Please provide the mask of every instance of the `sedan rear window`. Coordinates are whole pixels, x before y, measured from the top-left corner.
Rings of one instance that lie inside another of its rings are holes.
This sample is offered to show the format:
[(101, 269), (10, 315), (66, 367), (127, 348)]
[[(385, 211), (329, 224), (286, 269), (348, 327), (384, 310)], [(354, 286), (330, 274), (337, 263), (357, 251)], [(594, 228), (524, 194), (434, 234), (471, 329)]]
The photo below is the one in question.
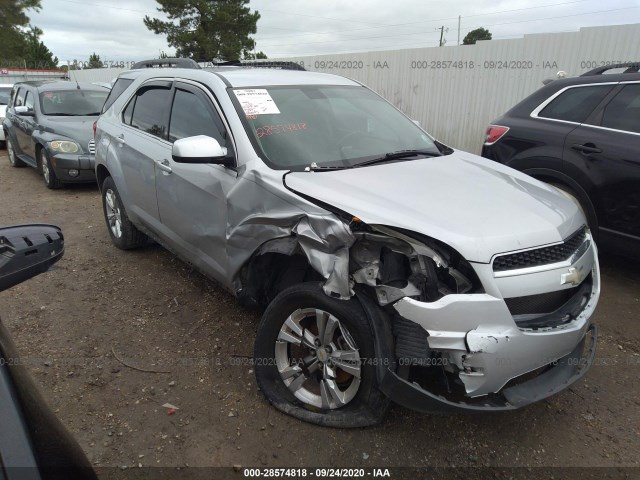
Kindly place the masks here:
[(40, 93), (40, 107), (41, 111), (44, 115), (55, 116), (98, 116), (109, 92), (105, 89), (104, 91), (91, 91), (79, 89), (63, 91), (58, 90), (50, 91), (45, 91)]

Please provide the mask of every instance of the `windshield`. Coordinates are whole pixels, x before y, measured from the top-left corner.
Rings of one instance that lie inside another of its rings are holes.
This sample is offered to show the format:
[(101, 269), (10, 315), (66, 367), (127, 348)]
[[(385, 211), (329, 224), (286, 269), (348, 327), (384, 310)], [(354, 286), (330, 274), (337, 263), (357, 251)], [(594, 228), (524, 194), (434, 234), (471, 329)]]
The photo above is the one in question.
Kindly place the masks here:
[(433, 155), (441, 154), (434, 141), (410, 120), (383, 99), (364, 87), (309, 85), (233, 90), (239, 105), (239, 113), (244, 119), (248, 130), (263, 152), (267, 162), (274, 168), (301, 170), (312, 164), (322, 167), (350, 167), (367, 160), (383, 157), (389, 153), (407, 150), (416, 150)]
[(11, 88), (12, 87), (0, 87), (0, 105), (8, 105), (10, 100)]
[(41, 111), (44, 115), (59, 116), (98, 116), (109, 92), (108, 90), (101, 91), (73, 89), (66, 91), (45, 91), (40, 94), (40, 107)]

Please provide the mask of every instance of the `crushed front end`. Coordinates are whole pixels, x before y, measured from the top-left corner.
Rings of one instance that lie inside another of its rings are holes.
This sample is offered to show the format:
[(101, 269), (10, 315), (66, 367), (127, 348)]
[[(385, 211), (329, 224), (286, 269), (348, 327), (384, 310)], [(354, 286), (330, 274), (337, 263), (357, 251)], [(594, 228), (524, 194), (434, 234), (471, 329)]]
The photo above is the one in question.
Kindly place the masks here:
[(379, 373), (380, 389), (395, 402), (413, 409), (428, 412), (452, 410), (510, 410), (541, 400), (566, 388), (585, 374), (594, 360), (597, 331), (591, 320), (600, 294), (600, 281), (596, 247), (587, 228), (583, 226), (561, 242), (518, 251), (496, 254), (489, 263), (469, 263), (445, 245), (409, 232), (399, 232), (377, 226), (374, 232), (355, 232), (356, 240), (350, 252), (350, 268), (352, 281), (371, 291), (391, 325), (395, 365)]

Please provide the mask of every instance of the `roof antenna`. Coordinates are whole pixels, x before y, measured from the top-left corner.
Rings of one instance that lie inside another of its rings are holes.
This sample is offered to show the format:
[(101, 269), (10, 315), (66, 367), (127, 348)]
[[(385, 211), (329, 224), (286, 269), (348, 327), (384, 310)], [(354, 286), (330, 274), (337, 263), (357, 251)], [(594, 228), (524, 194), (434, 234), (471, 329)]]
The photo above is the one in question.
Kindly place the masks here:
[(84, 96), (84, 92), (82, 91), (76, 76), (75, 73), (75, 71), (70, 71), (73, 72), (73, 78), (76, 83), (76, 88), (81, 91), (82, 96)]

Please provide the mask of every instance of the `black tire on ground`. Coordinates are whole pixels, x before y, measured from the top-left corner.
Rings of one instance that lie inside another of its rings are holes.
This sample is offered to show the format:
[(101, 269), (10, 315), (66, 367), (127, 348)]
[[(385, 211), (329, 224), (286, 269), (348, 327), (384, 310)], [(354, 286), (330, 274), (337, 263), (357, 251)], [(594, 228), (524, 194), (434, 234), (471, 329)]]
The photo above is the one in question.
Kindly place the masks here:
[[(273, 406), (282, 412), (304, 421), (328, 427), (347, 428), (363, 427), (377, 424), (382, 421), (390, 403), (389, 399), (377, 388), (375, 353), (371, 327), (368, 318), (356, 298), (345, 300), (333, 299), (326, 295), (318, 282), (307, 282), (290, 287), (282, 291), (269, 305), (262, 318), (257, 331), (254, 354), (256, 379), (259, 387)], [(325, 409), (303, 402), (292, 393), (282, 380), (276, 364), (276, 342), (281, 328), (290, 315), (298, 310), (307, 308), (323, 310), (334, 316), (348, 331), (356, 345), (361, 361), (361, 374), (359, 387), (353, 399), (340, 408)]]
[(63, 184), (57, 177), (53, 169), (48, 155), (43, 148), (39, 148), (37, 152), (37, 159), (39, 170), (42, 176), (43, 176), (43, 180), (47, 188), (52, 189), (57, 189), (61, 188)]
[(6, 146), (7, 148), (9, 161), (12, 167), (17, 168), (21, 168), (26, 166), (16, 155), (14, 150), (13, 143), (7, 135), (6, 140)]
[[(138, 230), (134, 224), (129, 219), (121, 200), (120, 195), (111, 176), (107, 177), (102, 184), (101, 191), (104, 215), (108, 231), (112, 241), (116, 247), (125, 250), (133, 249), (144, 245), (147, 241), (147, 236)], [(115, 228), (116, 221), (119, 221), (119, 228)]]

